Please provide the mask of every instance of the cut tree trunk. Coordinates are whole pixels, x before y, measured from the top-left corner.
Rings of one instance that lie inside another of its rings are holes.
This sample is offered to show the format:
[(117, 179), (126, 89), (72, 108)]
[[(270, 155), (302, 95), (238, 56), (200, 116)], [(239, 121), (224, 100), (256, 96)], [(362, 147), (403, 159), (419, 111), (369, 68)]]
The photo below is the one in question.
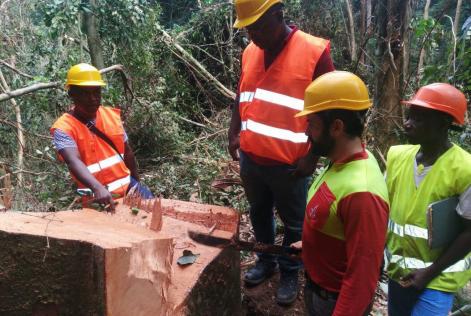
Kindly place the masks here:
[[(196, 244), (187, 238), (187, 229), (207, 231), (207, 227), (198, 223), (192, 223), (164, 215), (162, 229), (159, 233), (149, 230), (152, 215), (142, 210), (135, 216), (126, 205), (119, 203), (115, 214), (111, 215), (88, 209), (50, 213), (28, 213), (10, 212), (0, 213), (0, 240), (2, 244), (0, 251), (0, 314), (15, 315), (168, 315), (240, 315), (239, 252), (229, 248), (224, 250)], [(213, 234), (228, 238), (233, 237), (237, 229), (238, 216), (235, 212), (227, 208), (176, 201), (162, 200), (162, 206), (168, 210), (172, 209), (175, 214), (191, 213), (191, 207), (210, 214), (209, 222), (217, 223), (220, 217), (232, 217), (232, 226), (225, 226), (228, 230), (215, 230)], [(184, 250), (189, 250), (198, 255), (196, 263), (183, 267), (175, 263)]]

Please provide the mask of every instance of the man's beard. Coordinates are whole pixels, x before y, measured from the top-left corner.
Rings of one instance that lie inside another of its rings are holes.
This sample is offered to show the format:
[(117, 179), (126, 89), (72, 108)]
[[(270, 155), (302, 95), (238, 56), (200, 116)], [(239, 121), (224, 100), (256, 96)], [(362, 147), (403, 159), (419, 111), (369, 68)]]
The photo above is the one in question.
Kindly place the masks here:
[(309, 137), (311, 144), (311, 151), (313, 155), (318, 156), (328, 157), (328, 156), (332, 151), (335, 146), (336, 142), (328, 133), (329, 132), (324, 129), (320, 138), (319, 141), (315, 141), (310, 137)]

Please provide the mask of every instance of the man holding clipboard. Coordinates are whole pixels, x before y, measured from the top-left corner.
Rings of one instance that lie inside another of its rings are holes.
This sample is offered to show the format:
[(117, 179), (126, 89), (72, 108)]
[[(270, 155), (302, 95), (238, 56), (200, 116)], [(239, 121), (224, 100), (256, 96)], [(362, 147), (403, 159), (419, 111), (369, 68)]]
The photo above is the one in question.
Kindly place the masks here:
[[(402, 102), (409, 106), (404, 127), (410, 145), (391, 146), (387, 159), (387, 183), (390, 200), (390, 218), (387, 241), (388, 273), (390, 277), (388, 296), (388, 307), (389, 315), (447, 315), (452, 307), (454, 293), (466, 284), (471, 277), (471, 154), (449, 141), (448, 132), (454, 124), (463, 125), (467, 106), (464, 94), (450, 84), (436, 83), (422, 87), (411, 100)], [(459, 227), (443, 227), (454, 221), (437, 220), (444, 210), (453, 216), (453, 210), (458, 215), (456, 223)], [(455, 230), (455, 238), (437, 243), (447, 229), (451, 232)], [(449, 199), (455, 197), (455, 202)]]

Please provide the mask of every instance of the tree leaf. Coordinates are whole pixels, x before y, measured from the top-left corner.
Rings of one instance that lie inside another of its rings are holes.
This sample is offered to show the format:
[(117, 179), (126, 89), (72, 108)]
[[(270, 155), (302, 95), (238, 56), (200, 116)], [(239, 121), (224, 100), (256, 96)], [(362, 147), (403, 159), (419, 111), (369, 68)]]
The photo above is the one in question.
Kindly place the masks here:
[(177, 259), (177, 264), (182, 265), (186, 265), (193, 264), (196, 260), (199, 255), (200, 254), (195, 254), (190, 251), (190, 250), (183, 250), (183, 255)]

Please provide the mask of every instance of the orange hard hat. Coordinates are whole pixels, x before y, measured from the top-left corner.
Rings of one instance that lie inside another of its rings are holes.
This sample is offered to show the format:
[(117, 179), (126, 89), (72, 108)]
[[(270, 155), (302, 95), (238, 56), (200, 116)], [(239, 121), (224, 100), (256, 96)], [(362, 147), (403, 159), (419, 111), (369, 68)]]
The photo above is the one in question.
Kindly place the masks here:
[(464, 125), (465, 116), (467, 109), (467, 102), (464, 94), (452, 85), (445, 83), (433, 83), (420, 88), (414, 96), (410, 100), (402, 101), (403, 104), (420, 106), (447, 113), (454, 118), (454, 122), (460, 125)]

